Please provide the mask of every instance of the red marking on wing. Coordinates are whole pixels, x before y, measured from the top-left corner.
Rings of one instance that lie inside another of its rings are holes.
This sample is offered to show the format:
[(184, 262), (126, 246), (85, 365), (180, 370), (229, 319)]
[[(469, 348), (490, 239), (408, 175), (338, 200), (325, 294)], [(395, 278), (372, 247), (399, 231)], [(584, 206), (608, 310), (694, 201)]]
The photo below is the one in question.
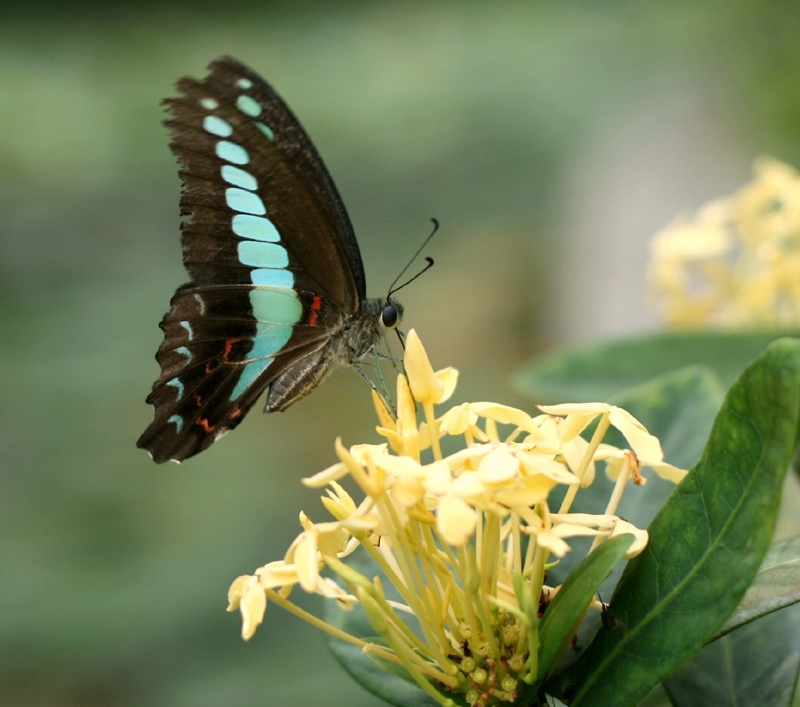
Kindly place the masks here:
[(242, 415), (242, 410), (239, 405), (236, 405), (232, 410), (229, 416), (230, 418), (231, 419), (235, 419)]
[(230, 355), (232, 348), (240, 339), (238, 338), (234, 338), (232, 339), (227, 339), (225, 342), (225, 346), (224, 351), (222, 356), (223, 360), (228, 361), (228, 356)]
[(198, 407), (202, 407), (202, 398), (200, 394), (195, 394), (193, 397)]
[(210, 424), (207, 418), (197, 418), (196, 424), (202, 428), (209, 435), (216, 427)]
[(219, 363), (217, 360), (213, 359), (207, 362), (205, 366), (205, 370), (206, 374), (210, 374), (218, 367)]
[(310, 326), (316, 326), (318, 320), (319, 312), (321, 308), (322, 304), (322, 300), (320, 296), (314, 295), (312, 300), (311, 307), (311, 312), (306, 323)]

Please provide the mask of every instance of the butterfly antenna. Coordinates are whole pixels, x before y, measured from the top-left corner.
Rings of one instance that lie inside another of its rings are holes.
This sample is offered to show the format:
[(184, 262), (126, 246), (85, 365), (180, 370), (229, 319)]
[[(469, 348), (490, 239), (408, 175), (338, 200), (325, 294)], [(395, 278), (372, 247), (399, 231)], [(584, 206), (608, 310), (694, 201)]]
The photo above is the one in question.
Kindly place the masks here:
[(439, 221), (435, 218), (430, 218), (435, 227), (406, 265), (391, 284), (387, 298), (412, 282), (434, 265), (433, 259), (426, 256), (427, 265), (418, 273), (410, 279), (397, 287), (394, 286), (400, 279), (424, 249), (431, 239), (439, 229)]

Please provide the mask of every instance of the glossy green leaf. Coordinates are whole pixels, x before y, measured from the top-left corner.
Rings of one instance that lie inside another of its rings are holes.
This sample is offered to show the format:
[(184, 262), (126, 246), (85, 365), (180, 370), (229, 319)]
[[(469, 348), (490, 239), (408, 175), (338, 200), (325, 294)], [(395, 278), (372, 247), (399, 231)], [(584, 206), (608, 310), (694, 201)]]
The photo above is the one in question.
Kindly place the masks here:
[(716, 639), (741, 626), (760, 617), (796, 603), (800, 602), (800, 534), (792, 537), (777, 541), (772, 544), (753, 582), (747, 590), (741, 602), (717, 634)]
[(723, 705), (755, 704), (786, 705), (791, 703), (800, 668), (800, 606), (795, 606), (800, 600), (800, 535), (773, 543), (742, 601), (712, 640), (701, 652), (664, 682), (674, 705), (690, 707), (698, 694), (703, 694), (709, 703)]
[(739, 707), (743, 705), (767, 705), (771, 707), (789, 707), (792, 703), (800, 667), (800, 605), (794, 605), (773, 613), (740, 627), (708, 645), (690, 662), (677, 670), (664, 684), (674, 707), (695, 707), (700, 703), (717, 707)]
[(772, 343), (745, 371), (729, 391), (701, 459), (668, 500), (649, 528), (651, 536), (647, 550), (628, 564), (611, 603), (611, 613), (629, 626), (627, 631), (601, 631), (572, 672), (576, 685), (572, 705), (632, 704), (702, 648), (737, 606), (766, 554), (776, 518), (782, 483), (796, 444), (800, 403), (800, 340), (784, 339)]
[(514, 376), (514, 383), (518, 389), (532, 396), (539, 402), (573, 402), (606, 401), (623, 391), (670, 371), (690, 365), (701, 364), (710, 367), (718, 376), (727, 389), (749, 362), (774, 339), (785, 335), (796, 336), (798, 332), (767, 331), (754, 333), (723, 332), (661, 333), (552, 352), (536, 358), (521, 368)]
[(553, 662), (561, 654), (562, 644), (570, 637), (577, 622), (583, 614), (600, 586), (634, 541), (633, 534), (623, 534), (604, 542), (582, 560), (569, 575), (546, 610), (539, 629), (540, 650), (539, 663), (539, 681), (543, 680), (549, 671)]

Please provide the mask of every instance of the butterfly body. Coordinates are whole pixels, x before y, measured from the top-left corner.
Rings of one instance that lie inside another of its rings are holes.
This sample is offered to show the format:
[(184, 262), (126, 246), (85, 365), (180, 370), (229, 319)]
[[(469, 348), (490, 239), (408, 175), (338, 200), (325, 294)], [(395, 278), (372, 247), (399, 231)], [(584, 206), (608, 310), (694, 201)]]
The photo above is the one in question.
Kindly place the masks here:
[(172, 133), (171, 147), (181, 166), (181, 236), (184, 264), (192, 280), (177, 290), (160, 325), (166, 335), (156, 355), (162, 370), (147, 401), (155, 406), (154, 420), (137, 441), (157, 462), (180, 461), (207, 448), (223, 434), (236, 426), (264, 391), (268, 390), (265, 412), (283, 410), (315, 388), (336, 366), (358, 363), (402, 314), (402, 307), (392, 299), (367, 299), (365, 278), (358, 245), (343, 203), (315, 148), (290, 110), (262, 78), (234, 59), (224, 57), (211, 63), (209, 76), (201, 82), (186, 78), (177, 82), (183, 96), (166, 101), (172, 116), (166, 123)]
[(381, 324), (381, 318), (388, 302), (401, 316), (403, 309), (398, 301), (373, 298), (363, 301), (359, 317), (351, 317), (343, 322), (341, 330), (336, 334), (331, 336), (324, 346), (317, 351), (299, 360), (271, 383), (264, 411), (268, 412), (281, 411), (308, 394), (339, 366), (346, 365), (355, 365), (377, 345), (385, 327)]

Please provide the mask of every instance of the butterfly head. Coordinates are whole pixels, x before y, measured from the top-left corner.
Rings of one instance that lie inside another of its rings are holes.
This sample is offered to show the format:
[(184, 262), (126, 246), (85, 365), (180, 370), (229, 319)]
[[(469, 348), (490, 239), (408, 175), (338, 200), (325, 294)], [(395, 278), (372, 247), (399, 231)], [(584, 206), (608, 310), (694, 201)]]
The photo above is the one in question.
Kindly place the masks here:
[(380, 315), (380, 325), (383, 330), (387, 330), (394, 329), (402, 319), (403, 313), (403, 306), (395, 299), (388, 297), (385, 302)]

